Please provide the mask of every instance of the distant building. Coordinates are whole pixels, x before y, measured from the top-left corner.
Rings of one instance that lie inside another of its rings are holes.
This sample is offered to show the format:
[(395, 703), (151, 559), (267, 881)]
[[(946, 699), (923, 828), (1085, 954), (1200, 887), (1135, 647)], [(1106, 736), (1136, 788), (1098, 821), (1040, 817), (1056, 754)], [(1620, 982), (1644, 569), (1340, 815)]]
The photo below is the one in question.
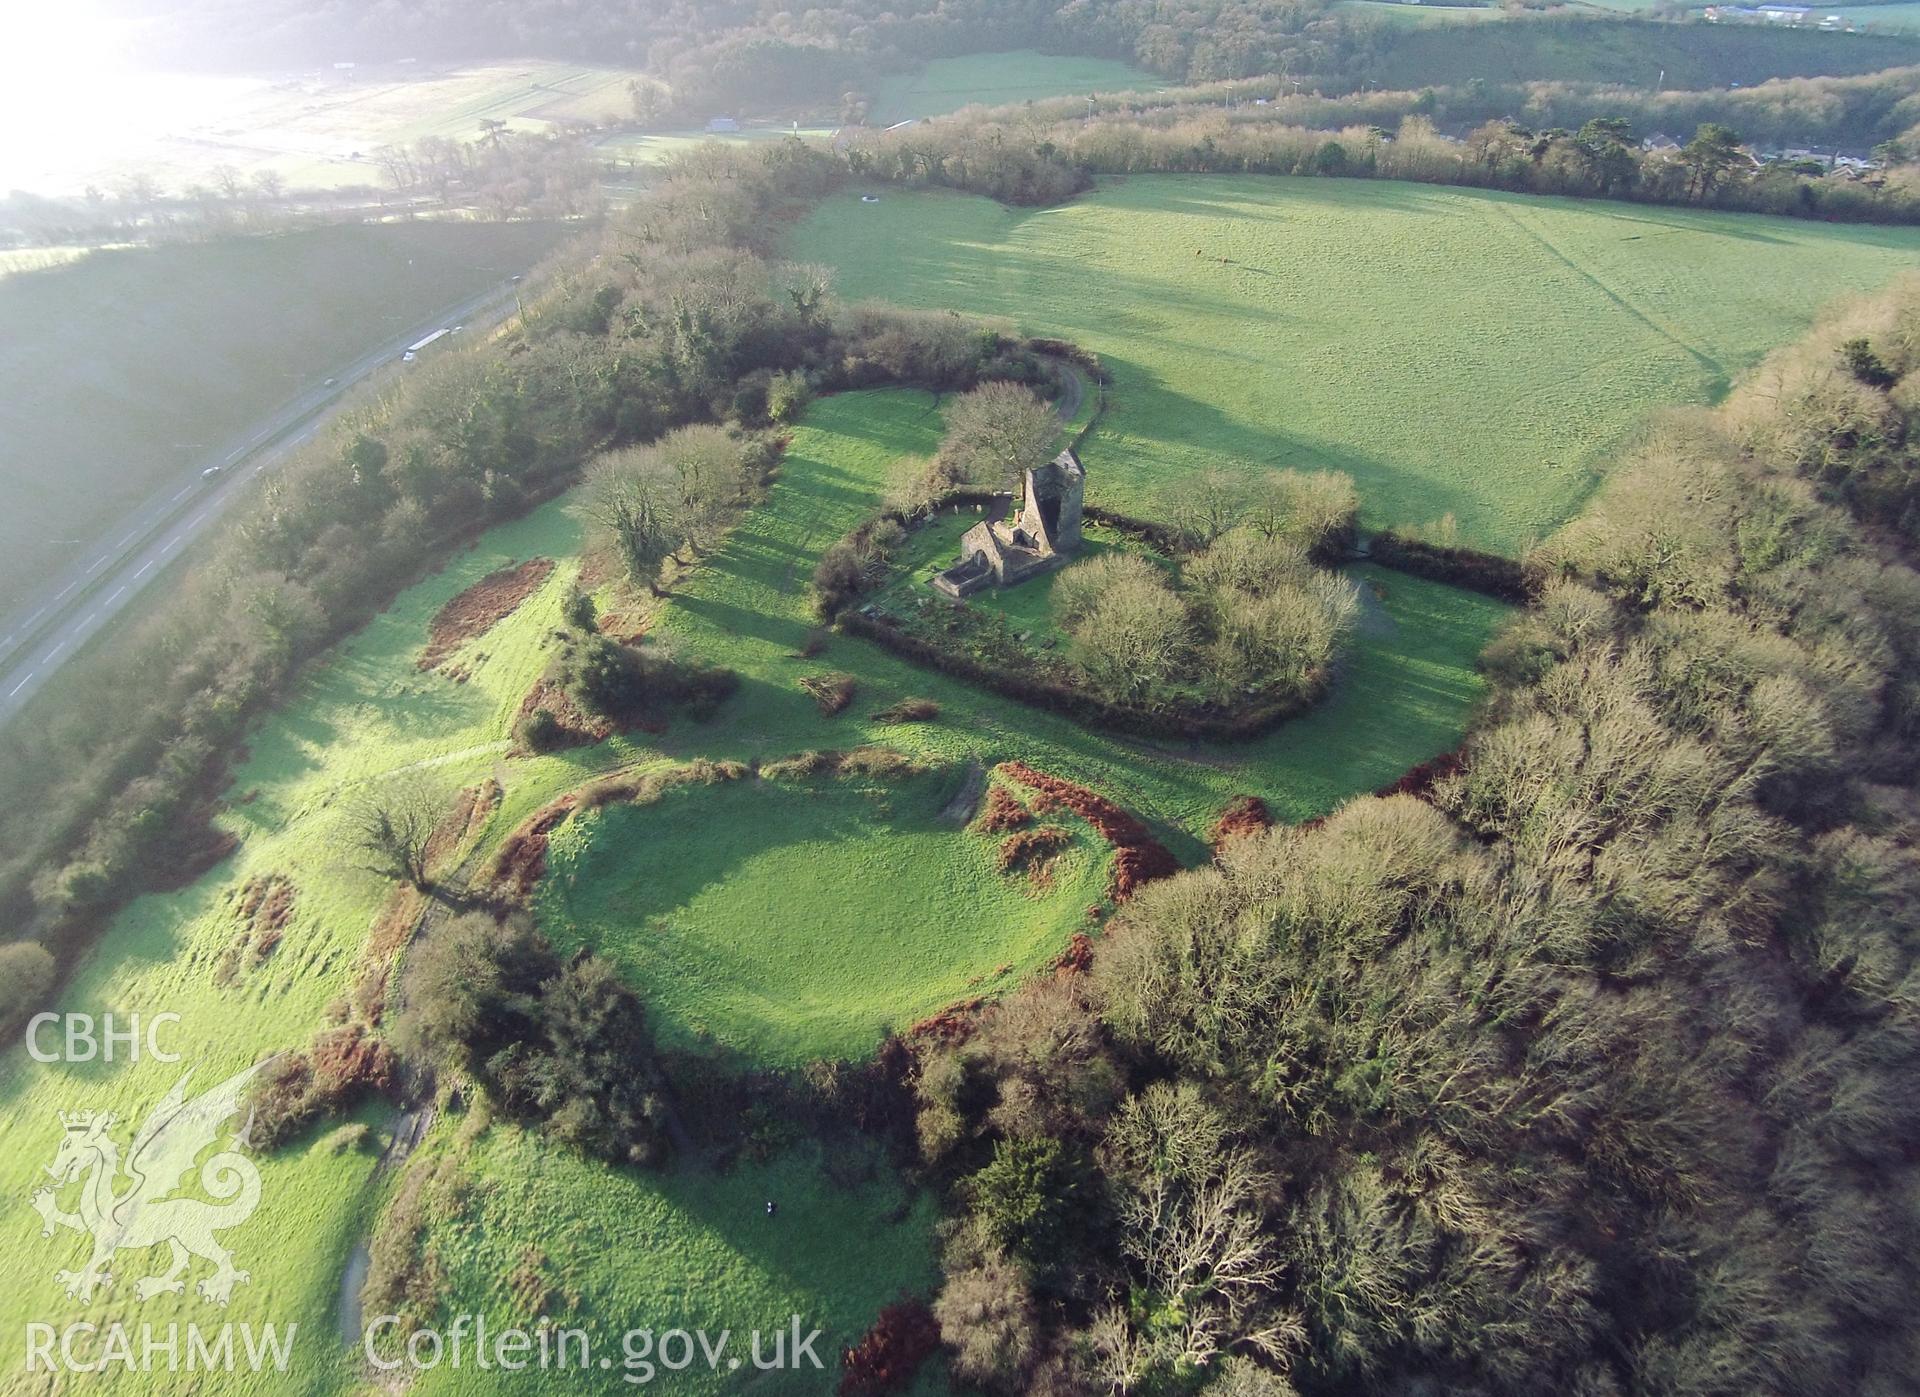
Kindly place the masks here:
[(727, 116), (717, 116), (710, 119), (706, 124), (706, 131), (710, 134), (719, 134), (736, 133), (741, 129), (737, 119)]
[(1805, 6), (1779, 5), (1761, 5), (1756, 10), (1765, 22), (1772, 23), (1797, 25), (1806, 21), (1811, 12), (1810, 8)]
[(1047, 464), (1025, 471), (1025, 496), (1020, 514), (1013, 520), (992, 520), (975, 525), (961, 537), (960, 560), (935, 576), (930, 585), (956, 601), (990, 586), (1012, 586), (1063, 565), (1080, 548), (1086, 470), (1070, 447)]

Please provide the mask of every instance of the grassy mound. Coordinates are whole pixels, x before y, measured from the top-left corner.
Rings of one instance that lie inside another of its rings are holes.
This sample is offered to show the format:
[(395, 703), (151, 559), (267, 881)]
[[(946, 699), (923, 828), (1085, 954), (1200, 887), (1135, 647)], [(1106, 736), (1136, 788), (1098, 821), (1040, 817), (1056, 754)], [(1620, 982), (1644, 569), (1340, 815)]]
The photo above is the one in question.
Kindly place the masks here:
[(988, 986), (999, 986), (1055, 957), (1103, 890), (1107, 850), (1075, 821), (1072, 845), (1057, 856), (1045, 885), (996, 870), (996, 843), (940, 818), (963, 778), (951, 767), (890, 782), (831, 776), (676, 787), (650, 805), (617, 805), (576, 817), (553, 835), (536, 911), (559, 950), (585, 944), (614, 960), (647, 1002), (656, 1029), (669, 1045), (707, 1036), (765, 1062), (796, 1064), (816, 1057), (865, 1056), (889, 1027), (898, 1027)]
[(841, 293), (1011, 317), (1030, 331), (1067, 336), (1104, 356), (1116, 376), (1108, 410), (1083, 448), (1092, 500), (1151, 516), (1156, 493), (1195, 469), (1254, 465), (1344, 469), (1356, 479), (1367, 525), (1420, 524), (1454, 515), (1464, 542), (1509, 552), (1572, 515), (1607, 454), (1657, 407), (1718, 397), (1733, 375), (1803, 328), (1827, 298), (1882, 283), (1912, 262), (1920, 230), (1864, 228), (1356, 181), (1204, 176), (1130, 178), (1060, 208), (1015, 210), (965, 195), (889, 191), (871, 206), (850, 193), (824, 203), (789, 240), (792, 256), (835, 266)]

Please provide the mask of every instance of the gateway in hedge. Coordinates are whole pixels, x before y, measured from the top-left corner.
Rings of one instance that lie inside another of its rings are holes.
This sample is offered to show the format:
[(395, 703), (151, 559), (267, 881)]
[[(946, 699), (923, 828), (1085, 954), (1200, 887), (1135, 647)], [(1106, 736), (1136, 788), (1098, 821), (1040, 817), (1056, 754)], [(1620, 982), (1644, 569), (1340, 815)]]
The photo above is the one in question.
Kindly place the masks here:
[(990, 586), (1009, 587), (1065, 564), (1080, 547), (1086, 470), (1070, 447), (1046, 464), (1024, 472), (1024, 504), (1017, 518), (988, 520), (967, 531), (961, 540), (960, 561), (933, 576), (932, 588), (958, 601)]

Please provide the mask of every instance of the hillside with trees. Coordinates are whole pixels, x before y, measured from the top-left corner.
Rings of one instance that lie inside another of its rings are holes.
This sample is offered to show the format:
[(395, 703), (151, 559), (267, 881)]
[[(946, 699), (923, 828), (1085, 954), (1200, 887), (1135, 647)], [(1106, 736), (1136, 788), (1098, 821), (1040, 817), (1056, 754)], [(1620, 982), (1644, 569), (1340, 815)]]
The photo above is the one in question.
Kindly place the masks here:
[(1901, 1302), (1916, 1286), (1912, 1195), (1920, 1122), (1909, 1081), (1920, 1062), (1912, 914), (1916, 797), (1912, 696), (1920, 673), (1912, 428), (1920, 355), (1920, 283), (1910, 279), (1775, 355), (1719, 409), (1673, 415), (1617, 471), (1595, 505), (1529, 556), (1543, 596), (1490, 652), (1497, 693), (1452, 774), (1349, 804), (1322, 823), (1235, 838), (1209, 867), (1148, 888), (1120, 916), (1087, 973), (1033, 985), (923, 1062), (917, 1085), (922, 1159), (945, 1182), (953, 1219), (936, 1313), (959, 1374), (993, 1392), (1188, 1391), (1258, 1394), (1456, 1390), (1494, 1393), (1891, 1394), (1909, 1390), (1920, 1334)]

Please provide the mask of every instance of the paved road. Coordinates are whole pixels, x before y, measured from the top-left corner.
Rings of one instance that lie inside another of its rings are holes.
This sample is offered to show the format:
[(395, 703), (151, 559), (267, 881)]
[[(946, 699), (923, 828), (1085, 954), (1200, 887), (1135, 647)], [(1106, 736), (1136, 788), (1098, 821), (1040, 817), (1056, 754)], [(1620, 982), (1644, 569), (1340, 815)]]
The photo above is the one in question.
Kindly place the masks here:
[[(129, 604), (198, 536), (237, 500), (255, 477), (285, 460), (292, 452), (318, 433), (349, 390), (398, 358), (406, 347), (441, 326), (461, 324), (471, 332), (495, 326), (514, 312), (517, 288), (505, 282), (449, 308), (338, 370), (331, 385), (316, 385), (159, 491), (99, 541), (80, 551), (71, 564), (0, 620), (0, 726), (9, 721), (56, 671)], [(220, 468), (215, 476), (202, 475), (210, 467)]]

